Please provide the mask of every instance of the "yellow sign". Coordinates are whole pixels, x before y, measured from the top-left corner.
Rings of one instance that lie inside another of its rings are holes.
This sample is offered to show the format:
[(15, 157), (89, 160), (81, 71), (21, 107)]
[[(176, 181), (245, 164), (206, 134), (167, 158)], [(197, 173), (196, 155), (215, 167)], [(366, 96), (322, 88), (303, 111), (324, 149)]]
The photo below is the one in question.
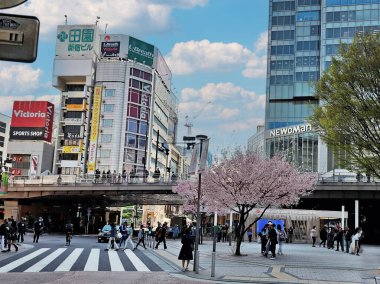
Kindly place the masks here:
[(88, 173), (90, 174), (94, 174), (95, 172), (96, 150), (97, 150), (97, 142), (99, 130), (99, 122), (101, 106), (102, 88), (102, 86), (96, 86), (94, 90), (93, 102), (92, 111), (92, 119), (91, 126), (90, 141), (89, 150), (88, 169)]
[(80, 146), (63, 146), (63, 153), (82, 153), (83, 151)]
[(83, 103), (85, 104), (67, 104), (66, 107), (67, 110), (78, 111), (83, 111), (87, 110), (87, 104)]

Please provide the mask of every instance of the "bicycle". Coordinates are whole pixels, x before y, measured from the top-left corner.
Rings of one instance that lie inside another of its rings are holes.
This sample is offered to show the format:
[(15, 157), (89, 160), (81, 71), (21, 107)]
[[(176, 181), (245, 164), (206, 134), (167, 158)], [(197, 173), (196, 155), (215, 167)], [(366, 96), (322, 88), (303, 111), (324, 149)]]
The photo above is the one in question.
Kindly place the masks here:
[(72, 232), (66, 232), (66, 246), (70, 246), (72, 237)]

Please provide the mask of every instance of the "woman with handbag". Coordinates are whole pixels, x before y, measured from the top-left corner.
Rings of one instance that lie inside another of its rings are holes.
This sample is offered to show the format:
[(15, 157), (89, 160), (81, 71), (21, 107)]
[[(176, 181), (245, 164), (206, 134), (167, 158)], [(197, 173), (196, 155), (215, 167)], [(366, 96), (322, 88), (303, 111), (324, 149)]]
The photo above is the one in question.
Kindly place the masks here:
[[(191, 236), (191, 232), (190, 228), (187, 228), (181, 241), (182, 245), (178, 258), (180, 260), (182, 260), (182, 271), (184, 271), (188, 270), (188, 265), (189, 267), (190, 260), (193, 260), (194, 241)], [(185, 261), (186, 263), (187, 261), (186, 266), (185, 265)]]

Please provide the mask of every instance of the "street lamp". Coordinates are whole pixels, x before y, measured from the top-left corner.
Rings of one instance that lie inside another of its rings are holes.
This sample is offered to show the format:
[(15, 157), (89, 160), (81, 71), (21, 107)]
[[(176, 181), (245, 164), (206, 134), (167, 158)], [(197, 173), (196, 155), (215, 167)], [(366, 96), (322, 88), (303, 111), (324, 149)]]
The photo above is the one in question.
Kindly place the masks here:
[[(200, 221), (201, 223), (200, 208), (201, 188), (201, 172), (199, 172), (198, 175), (198, 191), (197, 208), (197, 212), (196, 217), (197, 215), (196, 224), (196, 236), (194, 250), (194, 270), (196, 274), (199, 274), (199, 254), (198, 247), (200, 236)], [(207, 139), (207, 135), (198, 135), (197, 134), (196, 139), (200, 141), (200, 151), (199, 149), (200, 157), (202, 154), (202, 147), (203, 141)]]

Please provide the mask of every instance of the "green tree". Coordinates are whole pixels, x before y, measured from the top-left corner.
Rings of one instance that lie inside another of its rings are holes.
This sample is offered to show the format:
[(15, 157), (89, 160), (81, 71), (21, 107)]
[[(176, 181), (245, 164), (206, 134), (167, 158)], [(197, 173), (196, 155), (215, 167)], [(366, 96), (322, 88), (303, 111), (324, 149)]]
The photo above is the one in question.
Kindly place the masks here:
[(322, 139), (334, 153), (335, 157), (339, 163), (348, 169), (355, 169), (380, 176), (380, 57), (380, 37), (377, 35), (355, 36), (352, 44), (342, 44), (338, 55), (332, 59), (331, 67), (325, 71), (315, 86), (316, 97), (320, 99), (320, 106), (316, 107), (314, 114), (309, 119), (310, 123), (319, 131)]

